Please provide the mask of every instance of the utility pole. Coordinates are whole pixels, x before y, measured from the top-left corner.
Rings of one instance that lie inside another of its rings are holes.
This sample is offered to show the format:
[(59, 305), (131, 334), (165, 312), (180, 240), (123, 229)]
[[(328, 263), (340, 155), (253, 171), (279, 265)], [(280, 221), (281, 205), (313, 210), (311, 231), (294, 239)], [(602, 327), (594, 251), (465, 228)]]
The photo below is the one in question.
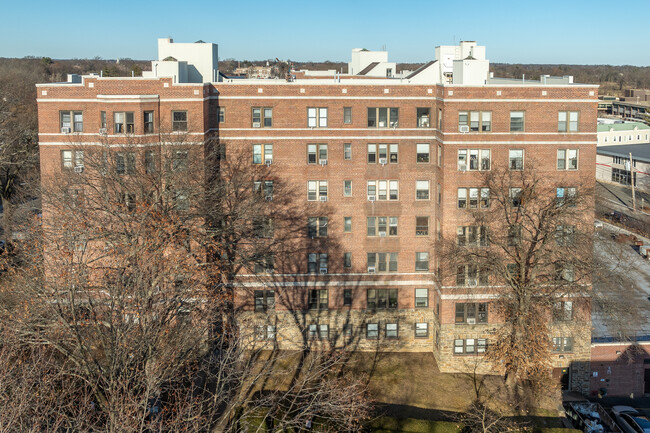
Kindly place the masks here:
[(636, 211), (635, 200), (635, 168), (633, 164), (633, 161), (632, 154), (630, 151), (629, 155), (630, 173), (630, 177), (632, 192), (633, 211), (635, 212)]

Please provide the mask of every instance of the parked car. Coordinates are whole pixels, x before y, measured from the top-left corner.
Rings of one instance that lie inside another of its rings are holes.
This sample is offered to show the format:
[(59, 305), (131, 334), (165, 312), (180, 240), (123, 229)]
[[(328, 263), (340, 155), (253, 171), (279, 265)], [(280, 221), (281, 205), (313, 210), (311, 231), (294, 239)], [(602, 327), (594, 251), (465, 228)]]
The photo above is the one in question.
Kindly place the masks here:
[(650, 433), (650, 420), (641, 414), (634, 408), (627, 406), (614, 406), (612, 409), (612, 413), (617, 423), (625, 433)]

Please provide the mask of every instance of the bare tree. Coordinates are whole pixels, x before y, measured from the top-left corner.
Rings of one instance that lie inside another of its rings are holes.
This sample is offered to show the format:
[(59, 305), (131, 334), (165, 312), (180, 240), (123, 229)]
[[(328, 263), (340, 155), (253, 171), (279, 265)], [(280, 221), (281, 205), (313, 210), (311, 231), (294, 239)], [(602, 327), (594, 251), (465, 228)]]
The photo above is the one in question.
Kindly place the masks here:
[(511, 385), (530, 380), (534, 382), (544, 381), (548, 376), (552, 346), (549, 332), (553, 314), (562, 314), (563, 302), (571, 302), (574, 321), (579, 324), (573, 330), (590, 329), (589, 300), (594, 272), (593, 243), (593, 192), (588, 184), (577, 185), (575, 181), (545, 179), (533, 169), (519, 171), (495, 169), (484, 175), (483, 182), (489, 193), (477, 198), (476, 205), (470, 204), (467, 226), (461, 227), (454, 239), (447, 239), (446, 246), (447, 268), (451, 279), (455, 277), (457, 285), (482, 285), (499, 295), (491, 304), (503, 321), (494, 331), (486, 357), (505, 373), (506, 382)]
[[(26, 231), (34, 235), (22, 243), (20, 250), (21, 267), (8, 262), (1, 277), (4, 297), (0, 305), (3, 322), (16, 331), (17, 339), (5, 343), (25, 346), (37, 352), (47, 350), (76, 403), (83, 406), (82, 412), (61, 412), (64, 424), (84, 416), (84, 429), (112, 432), (177, 431), (234, 431), (260, 413), (287, 426), (296, 420), (323, 419), (333, 429), (359, 429), (370, 408), (361, 382), (343, 375), (344, 357), (321, 352), (300, 366), (287, 382), (277, 367), (289, 356), (272, 345), (256, 342), (251, 329), (238, 326), (232, 302), (232, 283), (239, 268), (267, 262), (262, 253), (292, 249), (266, 231), (274, 210), (267, 189), (255, 187), (260, 178), (269, 179), (269, 175), (239, 164), (235, 157), (224, 163), (221, 153), (209, 156), (218, 160), (224, 173), (230, 165), (234, 169), (223, 179), (210, 178), (203, 147), (184, 141), (182, 135), (173, 135), (154, 145), (94, 146), (70, 145), (75, 164), (43, 185), (43, 224)], [(272, 198), (280, 207), (283, 202), (276, 190)], [(279, 220), (279, 225), (291, 223), (290, 219)]]

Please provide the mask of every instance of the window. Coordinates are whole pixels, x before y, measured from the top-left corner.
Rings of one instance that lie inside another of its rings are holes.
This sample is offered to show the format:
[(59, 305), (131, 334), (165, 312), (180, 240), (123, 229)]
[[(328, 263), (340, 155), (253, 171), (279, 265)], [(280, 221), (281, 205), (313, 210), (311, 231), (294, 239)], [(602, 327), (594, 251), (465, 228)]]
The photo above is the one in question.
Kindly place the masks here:
[(327, 237), (328, 221), (328, 217), (308, 217), (307, 230), (308, 236), (312, 238), (317, 237)]
[(226, 111), (225, 107), (219, 107), (218, 116), (218, 123), (224, 123), (225, 121), (225, 115)]
[(553, 352), (573, 352), (573, 337), (552, 337), (553, 348)]
[(311, 107), (307, 109), (308, 117), (308, 128), (314, 128), (318, 127), (322, 128), (328, 126), (328, 108), (315, 108)]
[(466, 265), (461, 265), (457, 267), (457, 273), (456, 282), (458, 286), (464, 286), (471, 287), (479, 285), (483, 286), (488, 284), (488, 275), (486, 271), (480, 270), (476, 264), (468, 264)]
[(379, 324), (377, 323), (367, 323), (366, 326), (366, 338), (369, 339), (378, 339), (379, 337)]
[(426, 128), (430, 127), (430, 115), (431, 109), (429, 108), (418, 108), (416, 109), (417, 121), (417, 127), (422, 128)]
[(61, 161), (62, 169), (84, 168), (84, 152), (81, 150), (61, 150)]
[(144, 131), (145, 134), (149, 134), (154, 133), (154, 112), (152, 111), (146, 111), (143, 113)]
[(416, 144), (416, 159), (417, 163), (429, 163), (430, 161), (430, 145), (427, 143), (418, 143), (420, 144)]
[(309, 289), (309, 299), (308, 306), (310, 310), (328, 310), (328, 289)]
[(252, 144), (253, 156), (253, 164), (265, 164), (270, 165), (273, 161), (273, 144)]
[(258, 107), (253, 107), (252, 110), (252, 127), (256, 128), (265, 127), (272, 127), (272, 108)]
[(523, 192), (522, 188), (518, 188), (514, 187), (516, 188), (510, 188), (509, 191), (510, 203), (512, 207), (517, 207), (521, 206), (522, 202), (522, 192)]
[(274, 269), (274, 258), (273, 254), (265, 253), (256, 258), (254, 264), (254, 274), (268, 273), (272, 273)]
[[(437, 162), (438, 167), (441, 167), (442, 165), (442, 146), (440, 145), (438, 145)], [(489, 167), (489, 150), (488, 152), (488, 169)]]
[(397, 272), (398, 266), (398, 255), (396, 252), (388, 253), (378, 253), (372, 252), (367, 254), (367, 265), (369, 272)]
[(395, 107), (396, 108), (388, 108), (384, 107), (380, 108), (375, 108), (369, 107), (367, 110), (368, 114), (368, 118), (367, 127), (389, 128), (388, 127), (394, 128), (398, 127), (399, 117), (399, 109)]
[(488, 303), (456, 303), (455, 310), (455, 324), (465, 324), (488, 323)]
[(625, 185), (630, 185), (633, 178), (634, 184), (635, 186), (637, 183), (637, 171), (631, 173), (630, 170), (619, 169), (617, 168), (612, 168), (612, 181)]
[(103, 132), (106, 133), (107, 125), (107, 120), (106, 113), (105, 111), (101, 111), (100, 114), (100, 128), (104, 130)]
[(428, 236), (429, 221), (429, 217), (423, 216), (416, 216), (416, 233), (415, 231), (416, 236)]
[(274, 233), (273, 219), (263, 216), (258, 216), (253, 218), (252, 225), (252, 234), (257, 237), (262, 238), (272, 238)]
[(415, 270), (418, 271), (428, 271), (429, 269), (429, 253), (427, 252), (416, 252), (415, 255)]
[(351, 160), (352, 155), (351, 154), (351, 143), (344, 143), (344, 160)]
[(426, 288), (416, 288), (415, 291), (415, 307), (428, 307), (428, 289)]
[(487, 346), (487, 339), (480, 339), (469, 338), (465, 339), (454, 339), (454, 354), (466, 354), (485, 353)]
[(578, 132), (579, 112), (575, 111), (559, 111), (558, 114), (558, 132)]
[(556, 227), (555, 238), (557, 245), (564, 246), (569, 246), (574, 244), (575, 240), (575, 225), (558, 225)]
[(83, 132), (83, 111), (60, 111), (60, 127), (62, 133), (79, 132)]
[(352, 304), (352, 289), (344, 289), (343, 292), (343, 305), (346, 306), (351, 306)]
[(488, 237), (488, 231), (487, 227), (479, 226), (459, 226), (457, 229), (457, 245), (463, 247), (465, 246), (470, 247), (483, 247), (488, 246), (489, 242)]
[(270, 309), (274, 309), (275, 305), (275, 295), (274, 290), (254, 290), (254, 303), (256, 312), (264, 312)]
[(189, 196), (187, 191), (182, 189), (175, 191), (174, 196), (174, 206), (177, 210), (181, 211), (185, 211), (189, 210)]
[(377, 200), (398, 200), (399, 185), (397, 180), (380, 180), (374, 181), (367, 181), (367, 190), (368, 200), (372, 201)]
[(416, 200), (429, 200), (429, 181), (427, 180), (417, 180), (416, 183)]
[(575, 278), (574, 266), (570, 263), (555, 263), (555, 280), (557, 281), (574, 282)]
[(460, 149), (458, 152), (458, 171), (481, 171), (490, 170), (490, 149)]
[(573, 301), (556, 301), (553, 306), (553, 321), (571, 321), (573, 318)]
[(134, 112), (114, 112), (114, 131), (116, 134), (123, 133), (134, 133)]
[(379, 163), (383, 165), (389, 163), (398, 163), (398, 144), (368, 144), (368, 163)]
[(116, 173), (122, 175), (126, 174), (129, 175), (134, 175), (136, 171), (136, 157), (135, 152), (117, 152), (114, 157), (115, 161)]
[(522, 236), (522, 227), (519, 225), (512, 225), (508, 227), (507, 240), (507, 246), (517, 246), (521, 244)]
[(459, 111), (459, 132), (491, 132), (491, 112), (487, 111)]
[(351, 121), (352, 107), (344, 107), (344, 121), (343, 119), (344, 124), (349, 124), (353, 123)]
[(485, 209), (490, 207), (490, 195), (489, 188), (475, 188), (458, 188), (458, 209), (479, 209), (477, 208)]
[(397, 289), (367, 289), (367, 309), (371, 310), (392, 309), (398, 309), (398, 293)]
[(320, 273), (324, 274), (327, 273), (328, 263), (328, 254), (324, 253), (308, 253), (308, 273)]
[(523, 170), (523, 161), (524, 151), (520, 149), (510, 149), (509, 152), (509, 170)]
[(386, 323), (385, 326), (385, 337), (388, 339), (397, 339), (398, 337), (398, 324), (396, 323)]
[(437, 186), (437, 204), (440, 205), (442, 201), (442, 188), (440, 183), (438, 183)]
[(327, 181), (308, 181), (308, 201), (327, 201)]
[(319, 164), (327, 163), (328, 155), (328, 151), (327, 144), (307, 144), (307, 157), (308, 155), (307, 164)]
[(350, 233), (352, 230), (352, 217), (344, 217), (344, 232), (346, 233)]
[(389, 236), (398, 236), (398, 217), (374, 216), (372, 217), (367, 217), (367, 236), (378, 236), (382, 237)]
[(573, 187), (556, 187), (556, 202), (558, 206), (566, 205), (571, 207), (575, 207), (576, 203), (575, 203), (577, 196), (577, 188)]
[(272, 325), (257, 325), (255, 333), (257, 341), (271, 340), (275, 340), (276, 332), (276, 327)]
[(177, 132), (183, 132), (188, 130), (188, 122), (187, 111), (172, 111), (172, 131)]
[(349, 197), (352, 196), (352, 181), (350, 180), (345, 180), (344, 183), (344, 195), (345, 197)]
[(254, 181), (253, 186), (253, 191), (258, 194), (264, 197), (264, 199), (268, 201), (272, 201), (273, 195), (273, 190), (274, 188), (272, 180), (264, 180), (262, 181)]
[(352, 253), (350, 252), (345, 252), (343, 258), (343, 264), (344, 268), (350, 268), (352, 267), (351, 256)]
[(524, 132), (524, 111), (510, 111), (510, 132)]
[(173, 152), (172, 159), (172, 171), (184, 172), (188, 170), (188, 151), (182, 150), (177, 150)]
[(557, 154), (557, 170), (578, 170), (578, 149), (558, 149)]
[(149, 150), (150, 151), (145, 151), (145, 170), (147, 174), (152, 174), (156, 172), (157, 172), (157, 161), (156, 153), (155, 151)]
[(131, 213), (135, 212), (137, 204), (136, 196), (134, 193), (124, 192), (120, 192), (118, 195), (118, 199), (117, 201), (120, 206), (124, 208), (127, 212)]
[(313, 340), (317, 339), (321, 340), (325, 340), (329, 339), (329, 324), (309, 324), (308, 327), (308, 337)]
[(428, 327), (428, 323), (426, 322), (417, 322), (419, 323), (415, 323), (415, 338), (427, 338), (429, 334)]

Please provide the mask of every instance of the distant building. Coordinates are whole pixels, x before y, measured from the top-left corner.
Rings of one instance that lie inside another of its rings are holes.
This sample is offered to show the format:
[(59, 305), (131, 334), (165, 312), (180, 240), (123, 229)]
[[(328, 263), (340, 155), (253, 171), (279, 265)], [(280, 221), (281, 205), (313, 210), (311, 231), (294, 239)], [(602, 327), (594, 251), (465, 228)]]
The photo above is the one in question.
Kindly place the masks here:
[[(632, 178), (631, 167), (634, 167), (635, 175), (635, 185), (642, 191), (650, 192), (650, 143), (647, 142), (642, 144), (599, 146), (597, 147), (596, 176), (597, 180), (625, 185), (631, 185)], [(630, 154), (632, 154), (632, 164), (630, 164)]]
[(598, 146), (624, 145), (635, 144), (650, 143), (650, 127), (644, 123), (640, 122), (631, 122), (604, 124), (599, 121), (597, 129), (598, 137)]

